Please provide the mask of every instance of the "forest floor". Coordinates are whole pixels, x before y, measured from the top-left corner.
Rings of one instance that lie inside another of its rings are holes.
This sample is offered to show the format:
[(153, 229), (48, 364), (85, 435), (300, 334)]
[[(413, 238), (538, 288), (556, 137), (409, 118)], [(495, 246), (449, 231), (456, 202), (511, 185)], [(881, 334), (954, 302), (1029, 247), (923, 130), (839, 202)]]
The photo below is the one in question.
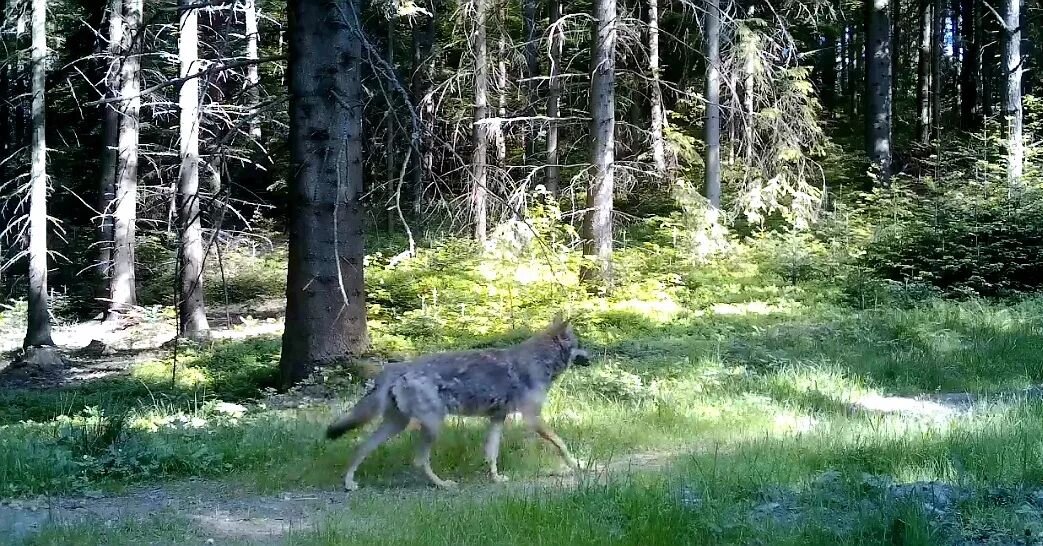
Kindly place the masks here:
[[(554, 452), (512, 421), (505, 430), (499, 468), (512, 479), (508, 484), (490, 484), (481, 452), (485, 426), (480, 420), (451, 419), (434, 450), (433, 467), (461, 485), (450, 492), (431, 488), (410, 466), (414, 437), (406, 433), (372, 454), (356, 475), (362, 489), (349, 495), (340, 491), (342, 473), (357, 436), (331, 443), (322, 434), (327, 423), (359, 397), (363, 385), (349, 370), (336, 369), (284, 394), (274, 391), (282, 328), (281, 257), (246, 257), (230, 266), (227, 293), (243, 303), (212, 308), (213, 343), (174, 343), (174, 321), (168, 306), (145, 307), (118, 328), (91, 321), (58, 324), (53, 334), (68, 364), (51, 370), (13, 365), (24, 330), (24, 306), (0, 310), (0, 543), (35, 545), (186, 544), (753, 544), (790, 545), (1043, 544), (1043, 297), (1004, 302), (927, 300), (856, 307), (843, 298), (829, 274), (794, 285), (767, 265), (739, 260), (689, 268), (666, 234), (660, 244), (633, 244), (617, 252), (618, 290), (608, 296), (587, 294), (574, 275), (532, 260), (509, 262), (479, 256), (465, 245), (440, 244), (401, 264), (375, 255), (366, 269), (374, 363), (445, 349), (502, 345), (523, 338), (566, 302), (595, 365), (565, 373), (552, 391), (544, 415), (588, 469), (562, 475)], [(878, 296), (854, 294), (863, 304)]]

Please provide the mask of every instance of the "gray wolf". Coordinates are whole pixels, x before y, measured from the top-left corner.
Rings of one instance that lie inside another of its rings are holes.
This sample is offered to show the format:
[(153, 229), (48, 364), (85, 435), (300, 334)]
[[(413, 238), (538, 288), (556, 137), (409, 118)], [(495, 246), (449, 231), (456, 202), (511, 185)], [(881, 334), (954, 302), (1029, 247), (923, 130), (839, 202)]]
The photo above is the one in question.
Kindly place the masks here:
[(572, 365), (589, 366), (589, 356), (580, 346), (572, 325), (558, 316), (548, 328), (523, 342), (506, 348), (473, 350), (426, 355), (409, 362), (389, 364), (377, 375), (372, 386), (349, 412), (328, 426), (327, 438), (335, 439), (379, 416), (383, 417), (381, 425), (358, 449), (350, 463), (344, 478), (344, 487), (348, 492), (358, 488), (354, 475), (361, 462), (383, 443), (403, 431), (412, 421), (419, 425), (421, 437), (414, 463), (435, 486), (452, 488), (456, 483), (437, 477), (430, 464), (431, 449), (447, 415), (480, 416), (488, 418), (489, 424), (484, 450), (492, 481), (508, 481), (498, 470), (497, 462), (504, 421), (509, 414), (519, 412), (528, 426), (555, 447), (566, 464), (578, 469), (578, 463), (561, 439), (542, 420), (541, 411), (548, 392), (555, 379)]

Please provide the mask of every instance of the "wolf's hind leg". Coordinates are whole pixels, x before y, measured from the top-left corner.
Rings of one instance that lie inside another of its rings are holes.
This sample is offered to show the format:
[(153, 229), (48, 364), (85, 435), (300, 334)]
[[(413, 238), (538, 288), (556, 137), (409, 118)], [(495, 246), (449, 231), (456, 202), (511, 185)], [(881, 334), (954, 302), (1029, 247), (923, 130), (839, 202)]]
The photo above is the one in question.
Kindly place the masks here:
[(495, 483), (502, 483), (508, 481), (507, 477), (498, 473), (498, 457), (505, 417), (506, 416), (491, 416), (484, 449), (486, 460), (489, 465), (491, 478)]
[(364, 459), (383, 443), (401, 432), (408, 425), (408, 420), (400, 416), (392, 416), (386, 415), (380, 427), (359, 447), (344, 476), (344, 487), (346, 491), (352, 491), (358, 489), (358, 485), (354, 479), (355, 472)]
[(436, 418), (421, 420), (421, 440), (418, 446), (413, 465), (422, 470), (427, 478), (437, 487), (448, 488), (454, 487), (458, 484), (450, 480), (444, 480), (437, 476), (431, 467), (430, 460), (431, 450), (440, 430), (442, 423), (441, 418)]

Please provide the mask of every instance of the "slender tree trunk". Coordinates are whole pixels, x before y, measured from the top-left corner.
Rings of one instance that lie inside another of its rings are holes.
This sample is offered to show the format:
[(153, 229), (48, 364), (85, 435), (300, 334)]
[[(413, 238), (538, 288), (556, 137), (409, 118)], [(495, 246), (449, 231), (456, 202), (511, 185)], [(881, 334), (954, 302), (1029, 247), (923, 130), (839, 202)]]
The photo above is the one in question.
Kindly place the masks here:
[(849, 98), (849, 114), (853, 116), (858, 112), (858, 95), (860, 95), (860, 87), (858, 83), (860, 79), (858, 60), (861, 53), (861, 49), (857, 35), (857, 31), (856, 27), (853, 23), (848, 26), (848, 58), (847, 95)]
[(916, 141), (921, 144), (926, 145), (930, 143), (931, 112), (930, 108), (931, 100), (931, 74), (930, 70), (931, 64), (932, 35), (931, 18), (931, 0), (919, 0), (918, 7), (919, 34), (918, 55), (917, 92), (917, 110)]
[(664, 129), (666, 122), (661, 83), (659, 32), (659, 15), (658, 0), (648, 0), (648, 12), (649, 68), (651, 76), (651, 139), (653, 163), (659, 176), (662, 177), (666, 175), (667, 169), (664, 136)]
[(848, 52), (850, 48), (846, 27), (842, 26), (840, 30), (839, 43), (839, 49), (840, 79), (840, 85), (842, 94), (846, 96), (849, 91), (848, 84), (849, 73)]
[(831, 31), (827, 31), (823, 34), (822, 52), (820, 61), (822, 78), (822, 102), (825, 109), (830, 112), (835, 108), (836, 102), (836, 91), (838, 68), (837, 64), (838, 46), (837, 36)]
[[(396, 166), (396, 154), (394, 116), (389, 111), (386, 116), (385, 139), (385, 166), (388, 191), (392, 200), (394, 200), (398, 185), (398, 170)], [(394, 67), (395, 31), (395, 21), (391, 18), (387, 23), (387, 62), (389, 67)], [(386, 206), (386, 215), (385, 220), (388, 233), (393, 231), (399, 215), (393, 207)]]
[(368, 345), (363, 270), (363, 211), (360, 201), (363, 174), (362, 153), (362, 127), (361, 46), (357, 1), (290, 0), (288, 6), (290, 121), (289, 134), (291, 169), (287, 306), (280, 367), (282, 384), (286, 387), (307, 377), (314, 369), (362, 352)]
[[(199, 78), (191, 78), (182, 83), (179, 93), (180, 121), (180, 164), (178, 201), (180, 237), (179, 262), (180, 283), (179, 304), (179, 334), (190, 339), (205, 339), (210, 333), (204, 305), (203, 276), (204, 256), (200, 215), (199, 192), (199, 147), (200, 113)], [(195, 0), (179, 0), (180, 21), (178, 29), (178, 48), (180, 64), (180, 77), (186, 77), (198, 73), (201, 67), (198, 55), (198, 10), (193, 7)]]
[[(256, 108), (260, 102), (260, 81), (258, 64), (252, 63), (247, 66), (246, 80), (250, 109), (250, 135), (255, 139), (260, 139), (262, 135), (259, 114)], [(258, 16), (255, 0), (244, 0), (243, 12), (247, 42), (246, 49), (246, 59), (256, 60), (260, 57), (258, 51), (259, 45)]]
[(615, 48), (617, 32), (617, 11), (616, 0), (595, 0), (593, 11), (594, 26), (593, 33), (591, 86), (590, 90), (591, 132), (593, 138), (592, 155), (593, 176), (587, 194), (587, 212), (583, 224), (584, 254), (596, 259), (596, 265), (584, 267), (581, 275), (586, 282), (609, 284), (612, 272), (613, 234), (612, 218), (615, 164)]
[(114, 319), (136, 304), (135, 249), (139, 127), (140, 92), (140, 66), (142, 10), (143, 0), (125, 0), (123, 17), (124, 27), (121, 51), (123, 56), (120, 93), (125, 99), (120, 102), (120, 128), (118, 142), (117, 181), (114, 216), (112, 281), (110, 287), (110, 303), (108, 319)]
[(413, 100), (418, 112), (420, 134), (417, 138), (419, 145), (418, 153), (414, 154), (415, 165), (412, 174), (414, 212), (419, 214), (422, 208), (424, 189), (427, 182), (433, 176), (433, 147), (431, 143), (431, 135), (434, 129), (434, 104), (431, 95), (434, 57), (432, 53), (436, 28), (434, 22), (439, 5), (437, 2), (432, 2), (432, 15), (413, 27), (412, 35), (413, 45), (413, 69), (412, 86)]
[[(499, 12), (500, 26), (501, 30), (498, 37), (497, 50), (496, 88), (497, 98), (497, 117), (501, 120), (507, 117), (506, 105), (507, 71), (507, 49), (506, 38), (504, 34), (506, 15), (506, 7), (501, 5)], [(507, 155), (505, 128), (499, 120), (491, 128), (493, 135), (492, 139), (495, 144), (496, 165), (501, 173), (506, 172), (506, 153)]]
[(720, 27), (720, 0), (706, 0), (705, 26), (706, 54), (706, 95), (705, 134), (705, 195), (711, 207), (718, 209), (721, 205), (720, 122), (721, 111), (720, 100)]
[(962, 63), (962, 36), (960, 32), (961, 6), (961, 0), (951, 0), (951, 4), (949, 5), (950, 27), (952, 39), (952, 58), (954, 91), (955, 103), (953, 113), (958, 114), (961, 110), (962, 92), (960, 88), (962, 81), (960, 77), (959, 68)]
[(562, 7), (561, 0), (549, 0), (549, 11), (550, 32), (549, 41), (549, 57), (550, 61), (548, 85), (547, 114), (548, 119), (546, 149), (547, 150), (545, 188), (551, 195), (557, 197), (560, 190), (561, 169), (558, 145), (559, 135), (559, 126), (558, 119), (560, 115), (561, 82), (560, 75), (564, 38), (564, 33), (559, 24), (562, 14)]
[[(522, 0), (523, 6), (523, 28), (525, 36), (524, 54), (526, 69), (526, 78), (530, 79), (526, 87), (526, 92), (529, 105), (526, 110), (529, 115), (535, 115), (537, 110), (539, 91), (539, 86), (536, 80), (540, 74), (540, 65), (538, 51), (538, 42), (539, 36), (537, 30), (538, 6), (538, 0)], [(527, 122), (525, 133), (525, 150), (526, 162), (533, 162), (537, 155), (537, 133), (534, 122)]]
[(961, 7), (962, 18), (961, 33), (962, 37), (961, 42), (963, 50), (960, 76), (961, 108), (961, 127), (966, 130), (973, 130), (977, 128), (980, 120), (980, 113), (978, 103), (978, 91), (980, 76), (980, 46), (977, 39), (976, 16), (976, 0), (962, 0)]
[[(119, 158), (118, 151), (120, 123), (118, 103), (113, 102), (102, 105), (102, 143), (101, 172), (99, 190), (100, 227), (98, 244), (99, 296), (104, 301), (109, 300), (112, 277), (113, 233), (113, 207), (116, 191), (117, 166)], [(103, 83), (106, 98), (118, 97), (120, 88), (120, 80), (121, 50), (123, 38), (123, 0), (109, 0), (107, 20), (108, 24), (106, 50), (108, 65)]]
[(488, 94), (489, 72), (486, 35), (488, 11), (485, 0), (472, 0), (474, 27), (471, 38), (471, 47), (475, 65), (475, 98), (472, 139), (473, 146), (472, 167), (473, 186), (472, 191), (472, 208), (475, 219), (475, 239), (484, 244), (487, 238), (488, 197), (487, 166), (489, 136), (489, 127), (485, 121), (488, 117)]
[(901, 69), (902, 17), (902, 4), (901, 0), (890, 0), (891, 30), (891, 52), (891, 73), (892, 119), (897, 119), (897, 114), (894, 109), (894, 103), (898, 98), (900, 93), (899, 89)]
[(1005, 80), (1005, 91), (1003, 112), (1007, 129), (1007, 182), (1014, 188), (1022, 183), (1024, 156), (1023, 129), (1022, 80), (1023, 69), (1021, 51), (1021, 0), (1004, 0), (1003, 25), (1004, 50), (1003, 61)]
[(867, 41), (866, 68), (867, 90), (867, 135), (868, 153), (871, 167), (882, 184), (889, 184), (891, 173), (891, 87), (890, 25), (888, 13), (888, 0), (867, 0)]
[(49, 311), (47, 275), (47, 196), (46, 145), (45, 137), (46, 129), (46, 44), (46, 0), (31, 0), (31, 80), (32, 94), (31, 117), (32, 130), (31, 147), (28, 263), (29, 278), (28, 297), (28, 318), (27, 331), (23, 344), (25, 348), (54, 345), (51, 335), (51, 324)]
[(931, 80), (931, 139), (937, 143), (940, 137), (940, 133), (943, 97), (942, 93), (944, 52), (943, 44), (944, 38), (944, 26), (945, 16), (943, 0), (934, 0), (931, 19), (932, 23), (932, 49)]

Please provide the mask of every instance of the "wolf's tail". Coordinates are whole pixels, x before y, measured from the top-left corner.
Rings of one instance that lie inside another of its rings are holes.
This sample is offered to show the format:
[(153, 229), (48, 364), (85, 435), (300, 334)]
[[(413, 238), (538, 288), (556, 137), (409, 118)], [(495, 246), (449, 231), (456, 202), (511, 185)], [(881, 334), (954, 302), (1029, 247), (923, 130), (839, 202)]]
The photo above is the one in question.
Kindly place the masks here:
[(349, 431), (369, 422), (383, 412), (387, 399), (387, 387), (379, 384), (374, 388), (368, 391), (350, 411), (329, 425), (326, 432), (327, 438), (332, 440), (340, 437)]

